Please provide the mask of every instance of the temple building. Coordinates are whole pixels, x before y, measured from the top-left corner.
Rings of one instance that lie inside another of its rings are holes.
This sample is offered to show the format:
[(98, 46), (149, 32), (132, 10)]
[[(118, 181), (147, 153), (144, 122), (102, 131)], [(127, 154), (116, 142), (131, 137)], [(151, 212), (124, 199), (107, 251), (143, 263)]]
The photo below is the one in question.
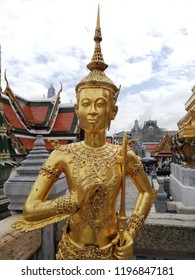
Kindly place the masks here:
[(71, 103), (67, 104), (61, 104), (60, 99), (60, 94), (63, 86), (55, 96), (55, 90), (52, 84), (49, 88), (47, 98), (34, 101), (25, 99), (14, 94), (8, 82), (5, 71), (6, 88), (2, 93), (1, 99), (6, 121), (6, 124), (8, 136), (10, 151), (12, 157), (16, 157), (19, 155), (25, 155), (33, 148), (35, 139), (37, 135), (42, 135), (46, 143), (46, 149), (52, 150), (53, 148), (48, 140), (50, 139), (54, 139), (58, 140), (60, 144), (65, 144), (73, 142), (79, 137), (78, 132), (78, 120), (74, 108), (74, 104)]
[(177, 123), (178, 127), (177, 143), (178, 147), (178, 153), (180, 153), (183, 158), (183, 163), (189, 167), (195, 168), (195, 84), (192, 89), (192, 94), (185, 104), (185, 109), (187, 112), (185, 116)]
[(152, 151), (154, 155), (154, 159), (155, 157), (157, 160), (158, 166), (161, 167), (164, 165), (169, 164), (169, 163), (172, 159), (171, 146), (171, 136), (167, 134), (166, 133), (160, 141), (157, 147)]
[(142, 130), (138, 123), (138, 121), (136, 118), (133, 128), (131, 129), (131, 133), (132, 139), (140, 139), (141, 138)]
[(48, 90), (47, 98), (55, 98), (56, 94), (55, 92), (55, 88), (53, 87), (52, 82)]
[(146, 156), (154, 156), (153, 150), (157, 147), (165, 132), (161, 129), (158, 127), (157, 122), (156, 120), (147, 120), (149, 121), (145, 121), (142, 130), (142, 144), (145, 148), (146, 154)]
[(178, 121), (178, 133), (172, 137), (171, 145), (171, 149), (174, 162), (171, 165), (171, 177), (170, 175), (171, 183), (171, 194), (175, 201), (182, 203), (183, 207), (187, 207), (191, 209), (191, 207), (195, 207), (195, 85), (192, 89), (192, 94), (185, 104), (186, 115)]
[[(126, 131), (129, 140), (131, 139), (132, 143), (134, 143), (133, 148), (136, 154), (142, 158), (146, 156), (150, 156), (155, 157), (153, 156), (158, 154), (157, 153), (159, 148), (159, 144), (163, 141), (163, 143), (169, 139), (170, 135), (174, 135), (177, 131), (167, 131), (164, 129), (158, 127), (157, 122), (156, 120), (149, 120), (144, 122), (143, 127), (140, 126), (137, 119), (136, 119), (133, 127), (130, 131)], [(125, 132), (124, 131), (117, 133), (115, 133), (113, 137), (114, 143), (119, 144), (123, 143), (122, 142), (123, 136)], [(171, 155), (170, 148), (169, 150), (169, 155)], [(164, 136), (167, 135), (166, 137)], [(168, 153), (167, 151), (166, 154)]]
[(168, 159), (172, 158), (171, 147), (171, 136), (169, 134), (165, 134), (161, 140), (160, 141), (157, 147), (153, 150), (154, 156), (156, 158), (157, 158), (159, 163), (161, 163), (165, 160), (170, 160)]

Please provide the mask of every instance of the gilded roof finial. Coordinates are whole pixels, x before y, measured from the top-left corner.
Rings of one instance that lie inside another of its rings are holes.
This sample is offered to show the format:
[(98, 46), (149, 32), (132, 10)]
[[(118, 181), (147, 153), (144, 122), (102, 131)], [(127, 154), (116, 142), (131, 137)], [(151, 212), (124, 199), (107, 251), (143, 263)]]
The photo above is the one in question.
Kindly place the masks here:
[(98, 4), (97, 22), (96, 20), (95, 37), (94, 35), (95, 47), (94, 52), (91, 60), (87, 67), (90, 71), (90, 73), (79, 82), (76, 86), (76, 90), (77, 94), (79, 93), (81, 89), (86, 88), (96, 87), (105, 88), (112, 92), (115, 102), (117, 101), (118, 96), (120, 89), (121, 88), (118, 89), (114, 83), (108, 78), (104, 72), (104, 71), (108, 66), (104, 61), (103, 56), (101, 50), (100, 41), (101, 43), (102, 39), (100, 24), (100, 11), (99, 6)]
[(7, 69), (5, 69), (4, 74), (4, 78), (6, 82), (6, 88), (4, 92), (6, 95), (6, 90), (10, 90), (9, 82), (8, 81), (7, 76), (6, 72), (7, 74)]

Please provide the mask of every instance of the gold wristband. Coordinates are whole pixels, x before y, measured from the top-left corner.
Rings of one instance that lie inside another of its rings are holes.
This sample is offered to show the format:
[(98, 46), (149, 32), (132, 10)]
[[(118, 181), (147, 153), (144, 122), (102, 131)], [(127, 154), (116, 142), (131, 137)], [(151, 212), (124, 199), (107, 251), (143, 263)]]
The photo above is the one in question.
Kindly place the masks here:
[(73, 194), (67, 196), (63, 196), (55, 200), (55, 208), (57, 212), (57, 214), (73, 214), (77, 211), (78, 207), (76, 200), (76, 196), (75, 193), (71, 193)]
[(133, 237), (134, 239), (137, 236), (138, 232), (139, 231), (141, 227), (144, 222), (144, 215), (140, 215), (136, 213), (133, 213), (130, 218), (130, 219), (128, 223), (127, 229), (129, 232)]

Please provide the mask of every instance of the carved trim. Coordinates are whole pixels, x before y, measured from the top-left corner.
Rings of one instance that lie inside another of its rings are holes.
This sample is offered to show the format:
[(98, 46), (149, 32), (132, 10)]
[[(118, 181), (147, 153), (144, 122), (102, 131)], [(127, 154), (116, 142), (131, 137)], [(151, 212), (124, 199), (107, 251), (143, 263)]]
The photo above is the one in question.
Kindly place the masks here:
[(134, 239), (136, 237), (141, 227), (144, 222), (145, 218), (144, 219), (144, 215), (140, 215), (136, 213), (133, 213), (130, 218), (130, 220), (129, 220), (127, 229), (131, 235)]

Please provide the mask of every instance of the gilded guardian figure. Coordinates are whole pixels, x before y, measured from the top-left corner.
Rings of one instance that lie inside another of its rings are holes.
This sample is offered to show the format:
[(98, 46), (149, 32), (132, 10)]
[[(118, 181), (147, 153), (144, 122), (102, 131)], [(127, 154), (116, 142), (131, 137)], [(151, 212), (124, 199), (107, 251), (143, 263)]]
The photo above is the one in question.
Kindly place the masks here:
[[(91, 61), (87, 66), (90, 73), (76, 85), (76, 101), (75, 109), (81, 127), (84, 131), (84, 141), (63, 145), (53, 141), (54, 149), (41, 169), (38, 176), (24, 205), (23, 214), (13, 226), (18, 229), (28, 231), (37, 229), (59, 221), (65, 220), (62, 237), (59, 243), (56, 259), (61, 260), (117, 260), (132, 259), (134, 251), (134, 242), (140, 229), (150, 210), (155, 198), (155, 192), (152, 188), (147, 176), (139, 159), (124, 139), (123, 146), (107, 143), (105, 131), (110, 127), (111, 121), (115, 119), (118, 109), (116, 104), (119, 90), (104, 72), (108, 65), (104, 61), (101, 50), (100, 42), (102, 40), (98, 8), (97, 20), (94, 39), (95, 47)], [(127, 173), (139, 191), (134, 210), (128, 220), (125, 214), (125, 179)], [(65, 173), (70, 193), (53, 200), (47, 200), (49, 191), (62, 172)], [(121, 193), (121, 207), (120, 212), (116, 214), (116, 202)]]

